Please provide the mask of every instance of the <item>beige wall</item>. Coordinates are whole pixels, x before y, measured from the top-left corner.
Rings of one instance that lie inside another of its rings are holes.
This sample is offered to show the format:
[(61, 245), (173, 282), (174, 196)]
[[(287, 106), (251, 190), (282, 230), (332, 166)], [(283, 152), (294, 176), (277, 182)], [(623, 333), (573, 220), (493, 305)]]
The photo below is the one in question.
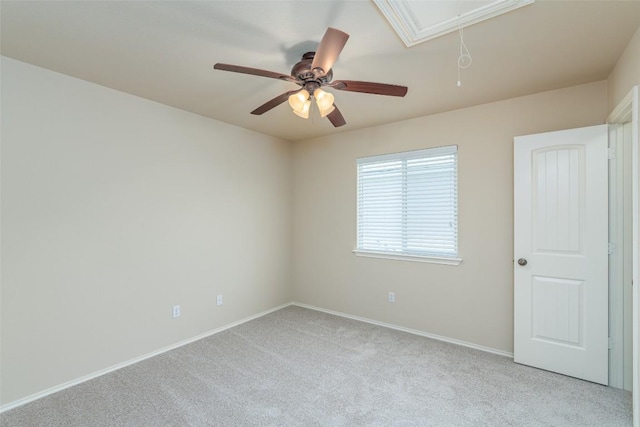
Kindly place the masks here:
[[(291, 188), (289, 143), (2, 57), (2, 130), (1, 189), (2, 193), (1, 384), (1, 402), (5, 404), (180, 341), (290, 301)], [(181, 304), (182, 317), (171, 319), (171, 305)], [(216, 294), (224, 294), (224, 306), (215, 307)]]
[(640, 84), (640, 27), (634, 35), (619, 59), (614, 69), (608, 79), (608, 87), (609, 113), (613, 110), (629, 92), (633, 86)]
[[(600, 124), (604, 123), (607, 113), (607, 85), (604, 81), (396, 123), (298, 142), (293, 147), (293, 216), (294, 220), (293, 283), (295, 301), (460, 340), (508, 352), (513, 352), (513, 231), (513, 161), (513, 136)], [(447, 145), (458, 144), (459, 153), (459, 248), (463, 264), (454, 266), (358, 257), (353, 254), (356, 235), (356, 161), (358, 157)], [(396, 303), (386, 303), (388, 290), (396, 292)]]

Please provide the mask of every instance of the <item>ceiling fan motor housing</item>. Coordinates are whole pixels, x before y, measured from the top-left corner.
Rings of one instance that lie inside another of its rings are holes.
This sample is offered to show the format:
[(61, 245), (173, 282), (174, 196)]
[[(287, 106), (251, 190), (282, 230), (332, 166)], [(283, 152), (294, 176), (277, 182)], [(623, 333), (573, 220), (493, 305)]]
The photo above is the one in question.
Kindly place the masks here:
[(304, 88), (311, 93), (316, 89), (328, 83), (332, 80), (333, 74), (332, 68), (322, 76), (319, 70), (314, 70), (311, 68), (313, 59), (315, 55), (315, 52), (306, 52), (302, 57), (302, 59), (291, 68), (291, 75), (300, 80)]

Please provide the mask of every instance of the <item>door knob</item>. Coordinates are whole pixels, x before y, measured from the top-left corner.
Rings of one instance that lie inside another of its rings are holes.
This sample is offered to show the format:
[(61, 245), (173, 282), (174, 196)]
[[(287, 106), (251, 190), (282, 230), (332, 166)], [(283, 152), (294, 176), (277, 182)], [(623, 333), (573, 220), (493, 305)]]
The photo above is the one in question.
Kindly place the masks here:
[(527, 265), (527, 260), (523, 258), (519, 258), (521, 259), (517, 259), (519, 260), (517, 261), (520, 266), (523, 266)]

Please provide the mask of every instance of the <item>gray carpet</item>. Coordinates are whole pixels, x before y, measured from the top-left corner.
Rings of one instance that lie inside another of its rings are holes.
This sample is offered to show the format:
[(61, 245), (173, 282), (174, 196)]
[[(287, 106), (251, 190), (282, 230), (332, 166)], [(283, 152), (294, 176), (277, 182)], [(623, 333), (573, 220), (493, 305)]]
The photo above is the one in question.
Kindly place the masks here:
[(631, 393), (515, 364), (511, 359), (298, 307), (292, 306), (175, 350), (122, 369), (4, 413), (0, 417), (1, 426), (349, 426), (375, 425), (404, 426), (631, 426)]

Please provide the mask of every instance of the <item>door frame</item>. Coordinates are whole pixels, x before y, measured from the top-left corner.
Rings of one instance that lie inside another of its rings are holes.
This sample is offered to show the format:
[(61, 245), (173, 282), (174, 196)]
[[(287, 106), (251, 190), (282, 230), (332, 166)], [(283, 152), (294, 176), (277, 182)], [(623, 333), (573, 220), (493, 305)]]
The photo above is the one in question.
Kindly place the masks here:
[(632, 322), (632, 290), (630, 286), (632, 278), (632, 237), (631, 156), (631, 130), (632, 124), (630, 120), (623, 124), (609, 123), (609, 261), (609, 385), (616, 388), (632, 390)]
[(640, 155), (640, 141), (639, 130), (640, 112), (638, 94), (638, 86), (634, 86), (624, 99), (620, 102), (609, 116), (606, 122), (611, 124), (632, 122), (631, 148), (632, 154), (632, 264), (633, 295), (632, 304), (633, 370), (632, 379), (633, 423), (634, 427), (640, 427), (640, 303), (640, 289), (639, 272), (640, 250), (639, 199), (640, 177), (639, 173)]

